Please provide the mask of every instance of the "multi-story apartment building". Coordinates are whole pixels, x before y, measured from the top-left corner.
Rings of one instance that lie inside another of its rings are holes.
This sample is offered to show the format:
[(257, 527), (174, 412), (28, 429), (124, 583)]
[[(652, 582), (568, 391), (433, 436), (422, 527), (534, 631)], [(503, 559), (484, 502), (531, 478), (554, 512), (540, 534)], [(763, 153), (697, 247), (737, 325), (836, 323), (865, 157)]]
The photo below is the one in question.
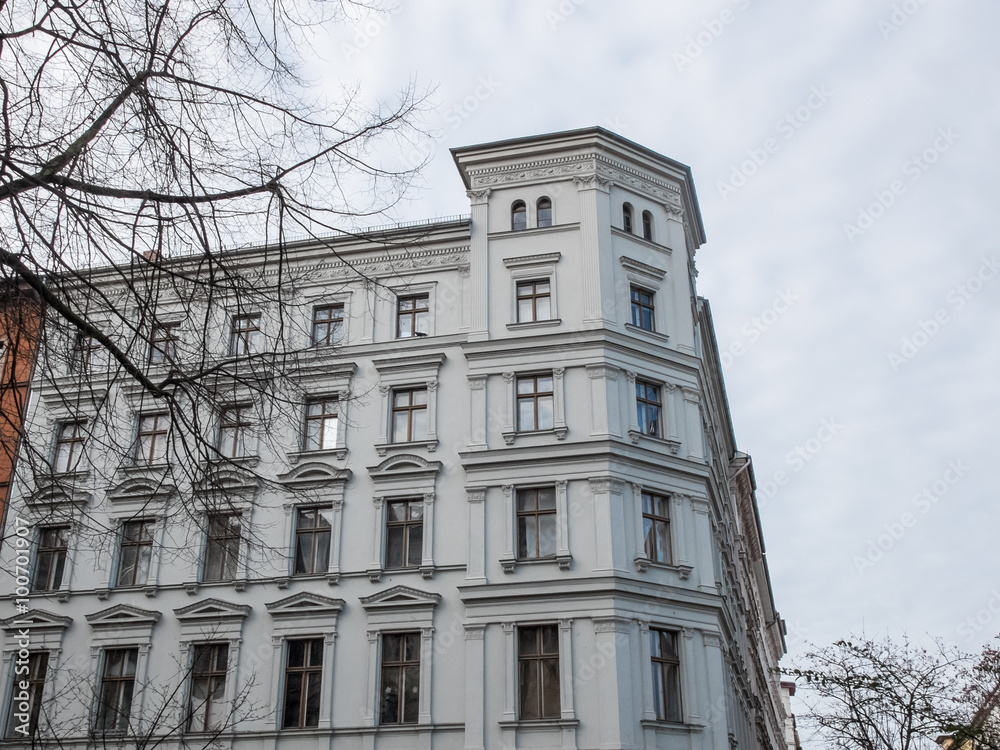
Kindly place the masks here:
[[(784, 717), (775, 667), (784, 650), (781, 620), (773, 606), (749, 457), (736, 449), (708, 305), (695, 291), (695, 253), (705, 236), (689, 168), (596, 127), (457, 149), (453, 153), (471, 202), (471, 216), (298, 244), (281, 256), (287, 297), (257, 306), (216, 299), (208, 310), (180, 304), (165, 292), (145, 342), (151, 373), (223, 356), (252, 358), (277, 346), (295, 350), (294, 389), (277, 392), (238, 377), (219, 380), (214, 411), (189, 418), (217, 434), (205, 460), (177, 447), (180, 413), (164, 414), (141, 388), (92, 366), (86, 379), (70, 377), (97, 353), (79, 341), (71, 361), (39, 371), (28, 430), (52, 437), (51, 476), (23, 477), (11, 506), (31, 547), (31, 589), (25, 611), (4, 620), (3, 679), (7, 742), (24, 745), (24, 729), (68, 747), (158, 740), (164, 748), (186, 747), (471, 750), (526, 748), (785, 748)], [(274, 273), (279, 256), (263, 247), (232, 253), (237, 272)], [(112, 290), (121, 277), (95, 270), (95, 283)]]

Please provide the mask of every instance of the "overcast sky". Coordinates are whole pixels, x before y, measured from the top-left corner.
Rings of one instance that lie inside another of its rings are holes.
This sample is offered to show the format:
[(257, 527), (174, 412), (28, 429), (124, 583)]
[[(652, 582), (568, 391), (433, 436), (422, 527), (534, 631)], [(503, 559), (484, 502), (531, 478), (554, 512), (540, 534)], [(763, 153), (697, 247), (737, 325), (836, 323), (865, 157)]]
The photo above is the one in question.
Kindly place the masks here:
[(437, 87), (428, 124), (440, 134), (415, 149), (431, 155), (421, 188), (397, 216), (408, 220), (468, 212), (468, 202), (447, 148), (599, 124), (692, 167), (708, 237), (697, 258), (700, 292), (712, 305), (738, 444), (753, 457), (775, 601), (789, 625), (789, 654), (800, 653), (805, 639), (822, 645), (853, 632), (936, 635), (973, 650), (1000, 631), (1000, 553), (998, 513), (1000, 406), (1000, 240), (996, 239), (1000, 70), (1000, 4), (992, 0), (661, 1), (575, 0), (490, 1), (401, 0), (394, 12), (332, 31), (316, 70), (331, 87), (357, 81), (370, 99), (384, 97), (412, 80)]

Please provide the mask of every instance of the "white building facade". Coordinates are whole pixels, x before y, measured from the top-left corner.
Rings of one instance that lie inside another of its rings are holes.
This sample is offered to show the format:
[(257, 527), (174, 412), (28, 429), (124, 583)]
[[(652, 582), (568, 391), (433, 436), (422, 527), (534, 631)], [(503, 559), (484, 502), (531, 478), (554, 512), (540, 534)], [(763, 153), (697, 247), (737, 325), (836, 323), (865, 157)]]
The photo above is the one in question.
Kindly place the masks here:
[[(785, 748), (785, 716), (774, 671), (785, 645), (770, 588), (749, 460), (735, 445), (708, 304), (696, 294), (694, 256), (705, 237), (689, 168), (598, 128), (456, 149), (453, 154), (471, 201), (471, 217), (294, 247), (287, 258), (300, 276), (288, 309), (218, 309), (217, 350), (253, 352), (279, 336), (302, 344), (300, 417), (261, 424), (247, 394), (220, 395), (217, 448), (225, 456), (202, 486), (181, 486), (164, 479), (169, 430), (135, 387), (92, 378), (82, 399), (66, 400), (66, 383), (35, 381), (28, 429), (52, 432), (55, 469), (73, 477), (71, 491), (21, 481), (11, 501), (8, 541), (25, 525), (31, 560), (30, 610), (4, 619), (3, 683), (6, 745), (25, 747), (23, 705), (39, 706), (35, 741), (68, 747), (138, 745), (134, 737), (159, 738), (165, 748), (216, 746), (250, 749), (439, 750), (689, 748)], [(136, 451), (134, 466), (110, 469), (97, 437), (77, 435), (92, 402), (111, 402)], [(165, 304), (164, 323), (150, 338), (153, 368), (183, 342), (197, 316)], [(262, 250), (241, 252), (240, 264), (271, 263)], [(107, 532), (100, 541), (78, 531), (98, 519)], [(16, 544), (3, 549), (5, 569), (14, 571)], [(28, 687), (14, 671), (27, 664)]]

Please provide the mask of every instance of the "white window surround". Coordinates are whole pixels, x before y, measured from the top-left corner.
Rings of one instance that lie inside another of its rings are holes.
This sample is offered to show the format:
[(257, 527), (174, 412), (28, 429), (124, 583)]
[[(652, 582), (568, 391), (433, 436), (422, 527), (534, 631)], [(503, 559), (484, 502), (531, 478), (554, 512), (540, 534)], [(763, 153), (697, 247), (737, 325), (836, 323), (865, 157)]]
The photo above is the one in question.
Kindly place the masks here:
[(187, 707), (190, 699), (191, 679), (195, 645), (228, 643), (226, 681), (223, 699), (227, 714), (227, 725), (233, 725), (238, 718), (239, 706), (235, 705), (239, 660), (239, 651), (242, 640), (242, 625), (252, 608), (247, 605), (237, 605), (217, 599), (211, 598), (174, 610), (175, 615), (180, 624), (179, 654), (180, 664), (184, 665), (187, 678), (183, 690), (181, 706)]
[[(504, 707), (499, 724), (503, 738), (502, 747), (516, 747), (516, 730), (541, 726), (559, 727), (571, 733), (570, 742), (563, 740), (562, 747), (576, 747), (575, 731), (579, 722), (575, 714), (574, 697), (572, 630), (573, 619), (560, 619), (554, 623), (551, 618), (525, 618), (501, 623), (504, 640)], [(516, 632), (518, 627), (535, 626), (540, 625), (557, 625), (559, 633), (560, 715), (558, 719), (519, 720), (517, 715), (518, 697), (518, 656), (516, 642)]]
[(284, 504), (284, 537), (287, 541), (289, 550), (284, 576), (277, 581), (278, 589), (287, 588), (294, 573), (294, 560), (296, 537), (296, 509), (301, 508), (328, 508), (332, 509), (330, 546), (326, 577), (328, 584), (335, 585), (339, 583), (341, 573), (340, 560), (342, 533), (342, 514), (346, 484), (353, 473), (347, 469), (334, 469), (325, 463), (312, 462), (301, 464), (290, 472), (277, 478), (296, 496), (297, 501)]
[[(391, 450), (410, 449), (422, 447), (433, 453), (438, 444), (436, 428), (437, 422), (437, 404), (438, 372), (446, 357), (442, 352), (433, 354), (413, 355), (373, 360), (373, 365), (379, 374), (378, 384), (380, 408), (379, 435), (374, 445), (379, 456), (384, 456)], [(391, 442), (392, 398), (393, 390), (427, 388), (427, 439), (411, 442)]]
[[(536, 434), (554, 434), (559, 441), (565, 439), (568, 430), (565, 419), (565, 390), (564, 383), (565, 367), (556, 367), (546, 371), (532, 370), (520, 372), (503, 372), (502, 376), (505, 383), (505, 417), (502, 435), (507, 445), (512, 445), (518, 437)], [(516, 424), (517, 418), (517, 403), (516, 382), (517, 378), (532, 375), (541, 375), (551, 372), (553, 379), (553, 428), (549, 430), (535, 430), (519, 431)]]
[[(510, 275), (510, 291), (509, 295), (510, 305), (508, 330), (516, 330), (561, 325), (561, 320), (558, 314), (558, 298), (557, 265), (562, 253), (552, 253), (506, 258), (502, 260)], [(519, 281), (537, 280), (548, 279), (550, 284), (550, 318), (545, 320), (518, 322), (517, 285)]]
[[(367, 573), (372, 583), (380, 581), (385, 569), (386, 517), (386, 504), (394, 500), (423, 498), (422, 534), (422, 559), (418, 570), (424, 578), (432, 578), (434, 571), (434, 504), (436, 479), (442, 468), (442, 463), (438, 461), (428, 461), (416, 455), (404, 454), (388, 458), (377, 466), (368, 468), (368, 472), (374, 483), (372, 554)], [(394, 574), (406, 573), (406, 569), (393, 569)]]
[(104, 610), (85, 616), (92, 629), (90, 650), (94, 700), (91, 709), (91, 726), (96, 720), (99, 708), (98, 701), (103, 670), (105, 652), (112, 649), (123, 649), (136, 648), (138, 652), (132, 705), (130, 715), (134, 717), (142, 716), (148, 678), (149, 651), (152, 644), (152, 631), (161, 616), (161, 612), (146, 610), (124, 604), (119, 604)]
[[(628, 437), (634, 445), (644, 441), (665, 444), (671, 454), (677, 455), (681, 446), (677, 415), (680, 411), (680, 387), (675, 384), (662, 381), (662, 375), (649, 375), (628, 370), (626, 372), (628, 387), (629, 419)], [(636, 396), (636, 379), (650, 383), (659, 387), (661, 406), (662, 437), (646, 435), (639, 429)]]
[(47, 514), (36, 521), (32, 520), (31, 525), (36, 531), (31, 543), (30, 551), (32, 571), (34, 571), (36, 562), (41, 530), (45, 528), (60, 527), (68, 527), (68, 537), (62, 577), (58, 588), (46, 591), (35, 591), (32, 585), (31, 596), (39, 598), (55, 597), (58, 602), (68, 602), (71, 587), (73, 568), (80, 531), (83, 527), (80, 522), (80, 511), (74, 507), (71, 515), (64, 517)]
[(696, 636), (701, 635), (700, 639), (706, 646), (713, 642), (717, 647), (719, 643), (718, 634), (696, 630), (692, 628), (679, 626), (675, 623), (668, 623), (639, 619), (638, 623), (640, 639), (640, 658), (643, 669), (642, 686), (642, 717), (640, 723), (643, 727), (662, 728), (680, 727), (674, 722), (669, 722), (657, 719), (654, 698), (650, 635), (650, 630), (663, 630), (675, 632), (677, 636), (677, 647), (680, 666), (679, 672), (681, 712), (683, 724), (692, 727), (703, 727), (707, 718), (695, 713), (697, 702), (695, 698), (698, 682), (698, 676), (695, 671)]
[[(436, 320), (437, 304), (436, 300), (437, 284), (436, 280), (422, 283), (404, 284), (388, 284), (390, 294), (391, 314), (389, 320), (390, 328), (388, 340), (397, 341), (395, 340), (406, 341), (413, 339), (423, 339), (432, 337), (436, 335)], [(397, 323), (398, 303), (399, 299), (424, 294), (428, 295), (428, 330), (426, 336), (413, 336), (400, 339), (397, 336)]]
[[(330, 729), (332, 718), (334, 652), (338, 617), (344, 606), (345, 601), (304, 592), (264, 605), (272, 618), (272, 678), (270, 683), (276, 687), (275, 707), (272, 729), (281, 730), (285, 685), (285, 667), (287, 656), (287, 641), (300, 639), (323, 638), (324, 644), (320, 694), (321, 698), (318, 729)], [(283, 731), (293, 732), (300, 730), (290, 730)]]
[(23, 647), (19, 640), (22, 630), (28, 630), (30, 634), (30, 642), (26, 648), (31, 652), (48, 652), (48, 660), (42, 697), (43, 703), (55, 700), (57, 688), (54, 677), (59, 674), (59, 668), (62, 651), (62, 640), (66, 630), (72, 622), (72, 618), (53, 614), (39, 609), (33, 609), (0, 621), (0, 627), (4, 632), (4, 643), (2, 653), (2, 666), (0, 677), (3, 681), (0, 691), (0, 697), (3, 701), (0, 715), (5, 729), (8, 725), (10, 715), (13, 711), (13, 700), (14, 672), (19, 652)]
[[(499, 560), (504, 573), (509, 574), (514, 572), (516, 566), (520, 564), (532, 564), (548, 562), (556, 562), (561, 570), (568, 570), (573, 559), (569, 549), (568, 529), (569, 525), (568, 506), (568, 483), (565, 479), (553, 482), (536, 482), (517, 485), (501, 485), (504, 498), (504, 514), (505, 520), (503, 556)], [(556, 553), (554, 558), (542, 558), (527, 560), (519, 560), (516, 555), (517, 519), (515, 499), (517, 490), (523, 489), (544, 488), (555, 487), (556, 510)]]
[[(325, 363), (318, 365), (304, 364), (297, 375), (298, 383), (307, 394), (307, 399), (303, 402), (297, 431), (295, 449), (285, 452), (290, 464), (294, 466), (300, 461), (318, 458), (332, 457), (338, 460), (344, 460), (347, 455), (347, 446), (346, 442), (352, 379), (357, 366), (353, 363), (335, 364)], [(336, 444), (333, 449), (304, 451), (305, 412), (308, 402), (319, 400), (338, 400), (338, 427)]]
[[(434, 629), (433, 622), (434, 611), (441, 598), (440, 594), (426, 592), (404, 586), (395, 586), (377, 594), (359, 599), (367, 615), (368, 662), (365, 711), (362, 722), (363, 726), (376, 727), (378, 716), (378, 698), (380, 694), (381, 652), (381, 637), (383, 633), (419, 631), (421, 635), (419, 693), (417, 726), (433, 724), (431, 704), (433, 640)], [(404, 729), (412, 725), (392, 725), (393, 729)]]
[(312, 345), (314, 314), (314, 308), (339, 305), (343, 307), (343, 316), (340, 335), (332, 346), (345, 345), (350, 341), (349, 323), (352, 310), (351, 299), (353, 290), (345, 290), (334, 294), (318, 293), (310, 295), (305, 295), (301, 305), (304, 311), (305, 317), (303, 329), (304, 333), (303, 348), (326, 350), (326, 345)]
[[(667, 301), (664, 297), (665, 292), (661, 292), (666, 274), (666, 270), (655, 267), (621, 255), (618, 260), (622, 266), (629, 288), (627, 300), (627, 314), (625, 327), (628, 331), (649, 337), (661, 344), (668, 341), (669, 337), (666, 333), (668, 322), (666, 318)], [(631, 286), (634, 286), (653, 293), (654, 301), (653, 332), (631, 324)]]
[[(115, 532), (112, 564), (105, 569), (105, 576), (97, 592), (97, 598), (105, 601), (113, 590), (132, 590), (139, 587), (148, 598), (156, 596), (159, 579), (159, 574), (166, 524), (161, 508), (150, 508), (148, 513), (136, 512), (133, 508), (113, 507), (108, 510), (108, 519), (114, 523)], [(153, 537), (148, 574), (146, 580), (141, 582), (137, 581), (134, 586), (115, 586), (121, 560), (121, 546), (124, 524), (132, 521), (153, 521)]]
[[(254, 512), (253, 494), (256, 487), (255, 482), (233, 470), (221, 469), (200, 487), (196, 488), (201, 514), (201, 522), (190, 524), (188, 549), (197, 552), (196, 562), (189, 567), (189, 576), (183, 585), (190, 596), (196, 594), (200, 586), (231, 586), (238, 591), (245, 590), (249, 569), (249, 551), (246, 542), (247, 530), (252, 528)], [(236, 576), (232, 581), (202, 581), (202, 575), (207, 549), (208, 516), (215, 515), (239, 515), (241, 520), (241, 541)], [(220, 489), (213, 493), (213, 486)]]
[[(633, 563), (637, 572), (644, 573), (651, 567), (676, 571), (681, 580), (687, 580), (694, 568), (689, 561), (686, 548), (686, 516), (690, 498), (667, 488), (657, 485), (634, 483), (630, 484), (632, 492), (635, 544), (636, 553)], [(652, 561), (646, 556), (643, 526), (642, 492), (669, 498), (669, 526), (671, 563), (661, 563)]]

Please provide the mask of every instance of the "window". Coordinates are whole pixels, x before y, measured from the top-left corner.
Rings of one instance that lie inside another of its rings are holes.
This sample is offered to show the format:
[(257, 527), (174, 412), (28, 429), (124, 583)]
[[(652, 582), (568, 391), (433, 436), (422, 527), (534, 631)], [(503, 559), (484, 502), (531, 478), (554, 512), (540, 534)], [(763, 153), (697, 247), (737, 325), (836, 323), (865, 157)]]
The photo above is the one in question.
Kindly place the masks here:
[(633, 233), (633, 209), (631, 205), (627, 203), (624, 203), (622, 209), (623, 230), (629, 233)]
[(518, 649), (519, 720), (560, 718), (560, 705), (558, 630), (556, 625), (527, 626), (517, 628)]
[(632, 286), (630, 291), (631, 303), (631, 317), (632, 325), (650, 331), (654, 331), (654, 293), (638, 287)]
[(419, 707), (420, 643), (420, 633), (386, 633), (382, 635), (381, 683), (381, 704), (379, 714), (379, 724), (398, 724), (417, 723)]
[(85, 422), (69, 422), (61, 425), (57, 432), (54, 459), (54, 471), (60, 473), (77, 471), (84, 453), (85, 430)]
[(552, 203), (550, 199), (546, 197), (538, 198), (536, 206), (537, 212), (537, 227), (547, 227), (552, 226)]
[(138, 648), (110, 649), (104, 652), (104, 662), (101, 680), (96, 729), (102, 732), (125, 732), (129, 724), (138, 657)]
[(327, 572), (330, 552), (332, 509), (303, 508), (297, 510), (294, 568), (294, 575), (307, 575)]
[(417, 389), (393, 390), (392, 395), (392, 442), (408, 442), (426, 439), (428, 426), (427, 397), (427, 389), (421, 388)]
[(332, 345), (340, 341), (343, 333), (344, 309), (343, 304), (314, 307), (311, 340), (312, 346), (325, 346)]
[(522, 201), (516, 201), (512, 204), (511, 213), (511, 229), (515, 231), (523, 230), (527, 228), (527, 212), (525, 203)]
[(420, 337), (427, 336), (429, 331), (429, 294), (418, 295), (398, 298), (397, 317), (397, 338)]
[(165, 459), (167, 451), (167, 443), (169, 431), (169, 416), (165, 414), (140, 415), (137, 435), (135, 459), (137, 463), (155, 464)]
[(306, 405), (304, 450), (309, 451), (334, 449), (337, 445), (338, 419), (338, 401), (334, 399), (309, 401)]
[(553, 378), (550, 374), (517, 377), (517, 413), (518, 419), (517, 430), (522, 431), (530, 431), (547, 430), (553, 428), (554, 393), (553, 388)]
[[(15, 673), (13, 677), (12, 695), (6, 737), (11, 738), (26, 738), (34, 735), (37, 729), (42, 702), (48, 659), (48, 652), (31, 652), (28, 656), (26, 672)], [(23, 696), (19, 682), (27, 682), (27, 699)]]
[(520, 560), (542, 558), (555, 556), (557, 544), (556, 535), (556, 504), (554, 488), (517, 489), (517, 555)]
[(285, 677), (285, 688), (282, 724), (283, 728), (302, 728), (318, 726), (320, 709), (323, 650), (324, 646), (322, 638), (289, 640), (287, 646)]
[(663, 721), (682, 722), (681, 712), (679, 680), (679, 658), (677, 648), (677, 633), (670, 631), (650, 629), (654, 702), (658, 719)]
[(120, 550), (117, 581), (116, 586), (132, 586), (145, 584), (148, 578), (152, 554), (154, 521), (150, 520), (127, 521), (122, 525)]
[(517, 282), (517, 322), (533, 322), (551, 319), (551, 287), (549, 279)]
[(151, 331), (149, 360), (151, 364), (161, 364), (175, 361), (178, 354), (180, 324), (175, 323), (170, 324), (154, 325)]
[(416, 567), (420, 565), (422, 560), (423, 520), (424, 503), (422, 499), (410, 499), (399, 501), (394, 501), (387, 504), (385, 565), (386, 569)]
[(221, 730), (226, 722), (226, 712), (225, 696), (229, 651), (226, 643), (194, 645), (188, 716), (187, 731), (201, 733)]
[(216, 514), (208, 517), (208, 526), (206, 548), (205, 564), (202, 581), (230, 581), (236, 578), (241, 538), (241, 519), (239, 515), (229, 514)]
[(69, 527), (44, 527), (39, 530), (38, 545), (35, 556), (32, 587), (34, 591), (53, 591), (60, 588), (64, 572), (68, 547)]
[(250, 434), (251, 423), (249, 418), (250, 412), (250, 406), (233, 406), (223, 410), (220, 417), (219, 452), (223, 457), (230, 458), (244, 457), (248, 455), (247, 445)]
[(652, 241), (653, 237), (653, 221), (652, 214), (648, 211), (643, 211), (642, 216), (642, 222), (643, 238), (646, 240)]
[(76, 373), (85, 374), (90, 372), (93, 363), (94, 353), (100, 346), (98, 342), (93, 338), (82, 333), (77, 333), (75, 337), (70, 360), (70, 371)]
[(230, 340), (230, 354), (239, 356), (256, 353), (260, 350), (261, 328), (261, 314), (252, 314), (233, 317)]
[(645, 554), (648, 559), (655, 562), (667, 563), (671, 562), (671, 555), (669, 533), (669, 498), (662, 496), (644, 492), (641, 495)]
[(661, 408), (660, 390), (658, 386), (648, 382), (637, 380), (636, 385), (637, 420), (640, 433), (651, 436), (657, 437), (661, 436), (660, 428)]

